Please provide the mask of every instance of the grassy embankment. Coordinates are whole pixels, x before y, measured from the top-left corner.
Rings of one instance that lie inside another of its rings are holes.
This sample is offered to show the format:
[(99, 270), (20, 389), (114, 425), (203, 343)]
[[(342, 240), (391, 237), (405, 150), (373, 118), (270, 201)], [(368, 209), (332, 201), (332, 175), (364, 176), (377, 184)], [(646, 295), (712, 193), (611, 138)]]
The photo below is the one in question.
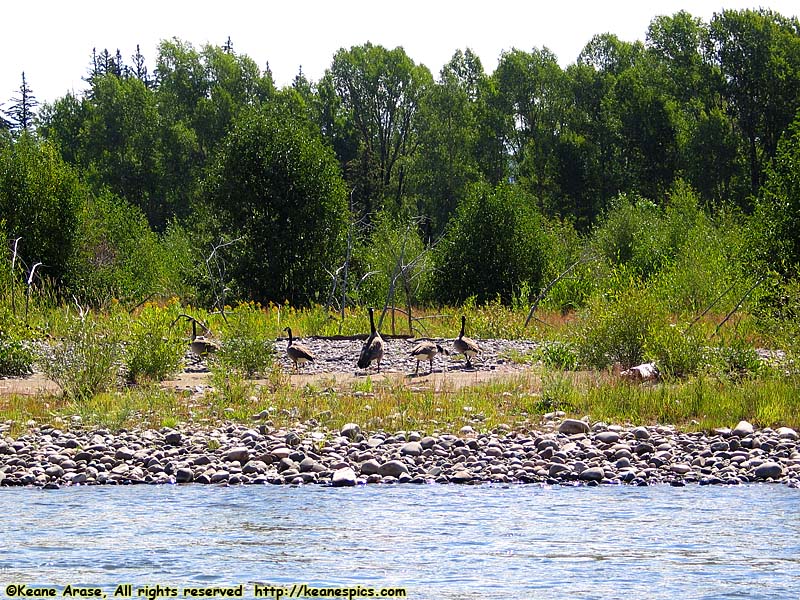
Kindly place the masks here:
[[(226, 421), (254, 423), (252, 416), (267, 410), (266, 420), (279, 427), (314, 419), (322, 426), (336, 428), (351, 420), (370, 430), (416, 430), (424, 432), (457, 432), (467, 424), (479, 431), (506, 427), (536, 430), (546, 413), (560, 410), (573, 417), (623, 424), (669, 424), (686, 429), (709, 429), (734, 425), (743, 418), (759, 426), (800, 426), (799, 380), (786, 359), (779, 367), (757, 365), (740, 341), (746, 337), (754, 345), (768, 345), (743, 316), (737, 323), (736, 349), (714, 341), (712, 317), (696, 326), (694, 336), (717, 349), (704, 352), (696, 372), (645, 385), (623, 382), (608, 369), (588, 369), (580, 362), (597, 349), (584, 347), (597, 340), (586, 334), (586, 323), (554, 313), (538, 314), (539, 320), (524, 328), (525, 313), (496, 305), (466, 308), (471, 335), (480, 338), (531, 338), (543, 341), (541, 352), (508, 358), (531, 365), (526, 372), (475, 385), (455, 386), (445, 378), (435, 390), (423, 380), (396, 375), (367, 377), (342, 385), (330, 378), (294, 386), (265, 348), (264, 340), (274, 340), (288, 324), (299, 336), (365, 333), (364, 311), (347, 312), (341, 324), (321, 309), (303, 310), (274, 306), (262, 309), (249, 304), (235, 309), (226, 318), (174, 304), (163, 307), (149, 306), (133, 315), (120, 310), (77, 321), (66, 308), (35, 314), (34, 327), (81, 349), (79, 358), (62, 353), (41, 363), (45, 372), (57, 370), (67, 393), (35, 396), (6, 395), (0, 398), (0, 421), (11, 424), (13, 434), (23, 433), (30, 422), (63, 428), (80, 425), (113, 429), (187, 425), (210, 426)], [(201, 394), (171, 390), (158, 383), (179, 368), (188, 333), (186, 321), (174, 322), (180, 313), (190, 313), (207, 323), (228, 349), (215, 359), (209, 379), (212, 388)], [(453, 338), (457, 333), (460, 309), (445, 309), (421, 321), (424, 336)], [(111, 340), (126, 349), (113, 359), (124, 367), (129, 382), (84, 380), (86, 373), (102, 373)], [(403, 316), (397, 315), (396, 333), (405, 333)], [(387, 319), (382, 331), (391, 332), (391, 323)]]

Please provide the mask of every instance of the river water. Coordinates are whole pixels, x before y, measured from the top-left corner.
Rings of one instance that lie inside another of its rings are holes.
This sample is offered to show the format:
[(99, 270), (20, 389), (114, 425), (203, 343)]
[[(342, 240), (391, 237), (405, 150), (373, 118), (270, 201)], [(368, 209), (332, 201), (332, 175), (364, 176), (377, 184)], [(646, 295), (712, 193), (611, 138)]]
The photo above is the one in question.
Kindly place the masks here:
[(8, 583), (55, 588), (60, 596), (67, 584), (97, 585), (111, 598), (118, 584), (133, 584), (133, 598), (144, 585), (211, 587), (243, 584), (244, 597), (253, 597), (255, 585), (382, 588), (403, 586), (413, 599), (642, 598), (719, 599), (723, 598), (800, 598), (800, 490), (767, 484), (730, 487), (607, 486), (595, 487), (380, 485), (352, 488), (246, 486), (240, 487), (180, 486), (73, 487), (54, 491), (0, 488), (0, 597), (8, 597)]

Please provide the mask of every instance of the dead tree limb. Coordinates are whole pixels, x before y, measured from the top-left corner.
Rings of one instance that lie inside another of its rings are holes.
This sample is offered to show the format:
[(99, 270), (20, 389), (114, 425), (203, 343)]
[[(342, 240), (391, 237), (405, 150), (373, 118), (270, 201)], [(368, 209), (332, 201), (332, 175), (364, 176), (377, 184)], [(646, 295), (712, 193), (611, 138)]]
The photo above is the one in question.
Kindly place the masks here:
[(720, 323), (715, 330), (714, 335), (717, 335), (722, 326), (724, 325), (741, 306), (749, 295), (758, 287), (767, 276), (766, 272), (753, 284), (739, 301), (736, 305), (726, 316)]
[[(586, 261), (587, 257), (582, 257), (572, 264), (546, 285), (544, 289), (537, 295), (531, 307), (524, 323), (523, 328), (526, 328), (533, 317), (536, 310), (539, 304), (556, 284), (564, 277), (568, 274), (579, 264)], [(537, 321), (541, 321), (538, 318)]]

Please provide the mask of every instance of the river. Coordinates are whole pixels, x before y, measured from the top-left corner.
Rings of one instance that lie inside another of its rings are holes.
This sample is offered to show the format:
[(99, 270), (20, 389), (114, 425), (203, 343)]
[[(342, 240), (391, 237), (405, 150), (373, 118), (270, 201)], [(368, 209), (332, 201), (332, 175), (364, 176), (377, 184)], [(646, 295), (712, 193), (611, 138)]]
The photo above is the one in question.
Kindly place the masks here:
[(413, 599), (636, 598), (724, 599), (735, 598), (800, 598), (800, 491), (777, 484), (730, 487), (609, 486), (587, 487), (406, 485), (346, 488), (271, 486), (218, 487), (193, 485), (171, 486), (72, 487), (54, 491), (0, 488), (0, 595), (12, 584), (55, 588), (60, 596), (67, 584), (96, 585), (111, 599), (119, 584), (132, 584), (133, 598), (146, 586), (205, 587), (243, 585), (244, 597), (253, 597), (255, 585), (337, 587), (372, 588), (403, 587)]

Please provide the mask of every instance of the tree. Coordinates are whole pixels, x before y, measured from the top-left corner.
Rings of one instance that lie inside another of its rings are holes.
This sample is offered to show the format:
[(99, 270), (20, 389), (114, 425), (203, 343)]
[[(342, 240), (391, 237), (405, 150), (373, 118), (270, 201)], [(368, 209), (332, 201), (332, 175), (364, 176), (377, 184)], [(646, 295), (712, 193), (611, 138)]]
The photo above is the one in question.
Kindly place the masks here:
[(800, 101), (800, 24), (796, 18), (787, 18), (767, 9), (738, 11), (726, 10), (713, 16), (709, 29), (710, 35), (709, 54), (724, 76), (724, 94), (733, 115), (747, 142), (747, 153), (750, 165), (750, 187), (752, 195), (758, 194), (765, 166), (775, 154), (780, 136), (792, 121)]
[(754, 239), (752, 245), (757, 255), (768, 264), (782, 273), (797, 276), (800, 271), (800, 239), (797, 234), (800, 230), (800, 168), (800, 111), (798, 111), (794, 121), (779, 143), (776, 158), (767, 172), (767, 179), (757, 201), (754, 221), (756, 225)]
[(342, 259), (344, 237), (348, 221), (347, 195), (335, 157), (309, 121), (292, 115), (278, 104), (247, 110), (239, 116), (232, 131), (226, 138), (212, 167), (206, 187), (205, 199), (210, 211), (212, 235), (226, 234), (242, 239), (241, 250), (231, 271), (233, 282), (242, 298), (281, 302), (287, 300), (295, 305), (314, 301), (331, 280), (328, 271)]
[(495, 188), (485, 184), (479, 184), (474, 186), (457, 211), (436, 251), (437, 274), (434, 278), (435, 298), (442, 303), (460, 303), (474, 295), (479, 303), (498, 299), (510, 303), (514, 290), (525, 284), (534, 290), (541, 287), (543, 273), (546, 267), (546, 239), (541, 217), (533, 206), (532, 199), (518, 188), (505, 183)]
[(503, 53), (493, 77), (496, 81), (498, 102), (506, 120), (504, 138), (513, 162), (513, 177), (540, 200), (543, 206), (551, 204), (551, 200), (559, 194), (555, 184), (557, 164), (555, 150), (559, 136), (564, 129), (569, 101), (567, 82), (554, 54), (546, 48), (526, 52), (518, 50)]
[(479, 60), (469, 49), (464, 53), (459, 50), (442, 70), (439, 82), (427, 89), (420, 102), (418, 126), (420, 149), (410, 164), (409, 175), (409, 190), (419, 197), (418, 214), (428, 217), (427, 229), (430, 234), (436, 236), (442, 232), (456, 207), (465, 196), (468, 185), (481, 179), (480, 167), (477, 160), (478, 112), (477, 105), (485, 77)]
[(380, 208), (388, 201), (398, 208), (405, 189), (405, 159), (413, 155), (417, 148), (416, 119), (420, 99), (424, 91), (432, 82), (431, 73), (423, 66), (416, 66), (401, 47), (391, 50), (368, 43), (362, 46), (354, 46), (349, 50), (341, 49), (335, 54), (330, 71), (332, 80), (343, 109), (358, 135), (359, 146), (357, 164), (351, 171), (356, 174), (349, 178), (357, 189), (357, 197), (366, 214)]
[(12, 103), (9, 109), (4, 112), (8, 120), (9, 128), (15, 135), (19, 135), (23, 132), (29, 132), (33, 131), (36, 115), (35, 109), (38, 103), (26, 79), (25, 73), (22, 71), (22, 81), (20, 86), (18, 95), (11, 99)]
[(48, 142), (42, 142), (25, 131), (9, 146), (0, 146), (0, 213), (5, 221), (5, 232), (13, 238), (22, 237), (23, 254), (30, 263), (41, 262), (43, 272), (59, 281), (64, 274), (73, 249), (77, 214), (87, 195), (87, 191), (79, 181), (77, 175), (60, 157), (56, 148)]

